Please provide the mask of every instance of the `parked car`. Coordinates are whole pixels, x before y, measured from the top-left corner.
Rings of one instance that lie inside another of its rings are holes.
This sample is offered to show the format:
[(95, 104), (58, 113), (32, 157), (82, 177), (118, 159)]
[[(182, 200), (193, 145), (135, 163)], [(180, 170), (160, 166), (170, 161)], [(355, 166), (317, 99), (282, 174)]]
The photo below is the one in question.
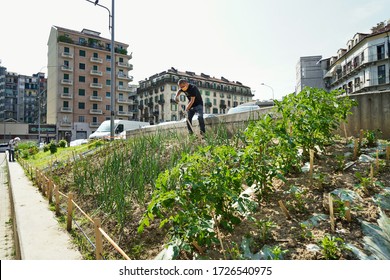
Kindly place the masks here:
[(257, 105), (242, 105), (240, 106), (234, 107), (229, 109), (227, 113), (227, 114), (231, 114), (245, 112), (252, 111), (260, 109), (261, 108)]
[(2, 153), (7, 151), (8, 149), (8, 145), (9, 147), (8, 143), (0, 143), (0, 152)]

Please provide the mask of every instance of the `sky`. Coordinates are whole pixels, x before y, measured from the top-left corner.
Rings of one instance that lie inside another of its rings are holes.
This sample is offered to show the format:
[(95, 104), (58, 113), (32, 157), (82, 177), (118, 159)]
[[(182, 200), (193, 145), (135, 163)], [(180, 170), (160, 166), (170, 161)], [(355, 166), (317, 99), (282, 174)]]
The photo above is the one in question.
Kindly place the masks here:
[[(144, 79), (173, 67), (181, 71), (191, 71), (198, 74), (204, 73), (217, 78), (224, 77), (231, 81), (238, 81), (251, 88), (256, 99), (265, 100), (272, 98), (272, 92), (276, 100), (295, 91), (297, 63), (302, 56), (320, 55), (324, 58), (336, 55), (338, 49), (345, 48), (347, 43), (357, 32), (370, 33), (370, 29), (378, 23), (390, 19), (388, 0), (235, 0), (116, 0), (114, 8), (115, 24), (114, 34), (117, 41), (129, 44), (128, 52), (133, 54), (132, 63), (135, 69), (129, 73), (134, 77), (133, 85)], [(26, 75), (31, 75), (38, 72), (47, 72), (47, 44), (51, 27), (58, 26), (78, 31), (85, 28), (100, 32), (102, 37), (110, 38), (108, 11), (85, 0), (1, 0), (0, 9), (0, 62), (8, 71)], [(111, 0), (100, 0), (99, 3), (111, 10)]]

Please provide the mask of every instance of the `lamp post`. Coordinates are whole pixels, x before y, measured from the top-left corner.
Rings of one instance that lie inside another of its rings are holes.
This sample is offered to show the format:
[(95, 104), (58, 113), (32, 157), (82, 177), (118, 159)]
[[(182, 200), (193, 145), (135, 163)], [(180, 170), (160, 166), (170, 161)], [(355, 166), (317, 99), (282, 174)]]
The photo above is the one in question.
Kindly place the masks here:
[(261, 85), (268, 87), (272, 90), (272, 100), (274, 100), (274, 89), (270, 86), (264, 83), (261, 83)]
[(113, 140), (114, 138), (114, 128), (115, 108), (115, 52), (114, 29), (115, 31), (114, 24), (114, 5), (115, 1), (113, 0), (112, 1), (111, 7), (111, 11), (106, 7), (98, 3), (100, 1), (98, 0), (93, 1), (89, 0), (85, 0), (87, 1), (94, 4), (95, 6), (99, 6), (107, 10), (109, 14), (109, 29), (111, 29), (111, 102), (110, 106), (111, 110), (110, 119), (110, 139)]

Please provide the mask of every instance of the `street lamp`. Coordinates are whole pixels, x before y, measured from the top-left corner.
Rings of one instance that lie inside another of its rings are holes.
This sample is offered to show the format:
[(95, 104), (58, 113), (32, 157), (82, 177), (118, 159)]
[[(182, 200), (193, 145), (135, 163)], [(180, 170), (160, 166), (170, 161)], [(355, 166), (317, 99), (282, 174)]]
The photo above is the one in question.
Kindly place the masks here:
[(261, 83), (261, 85), (268, 87), (272, 90), (272, 100), (274, 100), (274, 89), (270, 86), (264, 83)]
[(115, 51), (114, 30), (115, 30), (114, 25), (114, 5), (115, 1), (113, 0), (112, 1), (111, 7), (111, 11), (106, 7), (98, 3), (100, 1), (98, 0), (93, 1), (89, 0), (85, 0), (87, 1), (94, 4), (95, 6), (99, 6), (107, 10), (109, 14), (109, 29), (111, 29), (111, 103), (110, 108), (111, 106), (110, 125), (110, 139), (113, 140), (114, 138), (114, 128), (115, 108)]

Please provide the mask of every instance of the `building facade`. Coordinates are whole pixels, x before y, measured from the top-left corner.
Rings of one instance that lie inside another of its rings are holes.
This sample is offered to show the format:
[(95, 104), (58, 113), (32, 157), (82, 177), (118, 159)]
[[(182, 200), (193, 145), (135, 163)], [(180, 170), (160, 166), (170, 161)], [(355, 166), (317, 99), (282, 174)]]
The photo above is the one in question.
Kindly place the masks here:
[(389, 78), (390, 70), (390, 42), (389, 38), (390, 30), (390, 23), (380, 28), (376, 29), (370, 34), (356, 33), (352, 39), (348, 40), (346, 48), (339, 49), (336, 56), (329, 58), (329, 67), (327, 72), (324, 77), (325, 85), (328, 90), (340, 89), (344, 89), (347, 94), (353, 94), (376, 91), (390, 90), (390, 82)]
[(137, 92), (138, 98), (138, 112), (139, 120), (148, 122), (155, 124), (163, 122), (174, 121), (184, 118), (183, 110), (188, 102), (184, 94), (181, 95), (179, 105), (175, 101), (175, 96), (178, 90), (178, 84), (179, 79), (185, 79), (198, 87), (201, 93), (204, 104), (204, 113), (209, 114), (224, 114), (232, 107), (251, 101), (253, 96), (250, 88), (238, 82), (230, 81), (224, 77), (216, 78), (203, 73), (199, 75), (189, 71), (182, 72), (172, 67), (166, 71), (159, 73), (139, 82), (139, 87)]
[[(117, 119), (132, 120), (137, 118), (134, 109), (136, 95), (133, 88), (128, 85), (133, 79), (128, 73), (134, 68), (129, 62), (133, 56), (127, 52), (129, 45), (124, 43), (115, 42), (115, 57), (111, 58), (111, 40), (100, 37), (100, 33), (90, 30), (84, 29), (80, 32), (60, 27), (52, 26), (48, 42), (48, 87), (47, 110), (47, 123), (57, 125), (58, 140), (63, 139), (66, 133), (71, 133), (73, 139), (85, 139), (98, 128), (103, 121), (110, 119), (113, 110)], [(111, 94), (115, 95), (115, 109), (111, 110)], [(115, 59), (115, 69), (111, 69), (111, 59)], [(115, 81), (111, 81), (111, 71), (115, 71)], [(115, 92), (111, 93), (111, 82), (115, 83)]]
[(322, 67), (322, 56), (306, 56), (300, 58), (296, 66), (296, 88), (295, 90), (298, 94), (305, 86), (319, 88), (325, 88), (324, 81), (324, 70)]

